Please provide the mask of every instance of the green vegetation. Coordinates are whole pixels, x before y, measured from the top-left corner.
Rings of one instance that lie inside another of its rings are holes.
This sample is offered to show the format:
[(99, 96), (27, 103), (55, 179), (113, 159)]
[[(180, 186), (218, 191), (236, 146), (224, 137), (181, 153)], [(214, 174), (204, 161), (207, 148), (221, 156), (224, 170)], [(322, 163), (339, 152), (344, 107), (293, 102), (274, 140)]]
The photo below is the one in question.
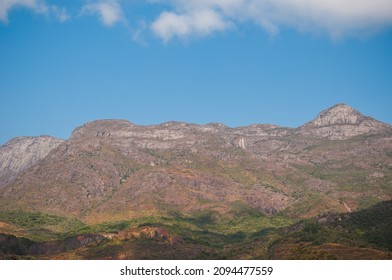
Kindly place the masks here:
[[(278, 246), (285, 246), (287, 253), (280, 258), (311, 259), (327, 259), (340, 258), (334, 250), (356, 250), (362, 254), (359, 258), (364, 257), (359, 248), (374, 248), (381, 254), (388, 251), (392, 251), (392, 201), (377, 204), (372, 207), (354, 213), (340, 214), (327, 213), (317, 217), (302, 221), (290, 218), (283, 214), (271, 216), (264, 215), (239, 202), (231, 203), (231, 215), (224, 215), (211, 211), (204, 211), (185, 216), (173, 212), (169, 217), (149, 217), (117, 222), (110, 222), (93, 225), (86, 225), (75, 219), (34, 212), (12, 211), (0, 212), (0, 221), (16, 227), (11, 235), (0, 237), (0, 255), (6, 256), (13, 255), (17, 257), (23, 255), (27, 256), (28, 248), (35, 242), (39, 242), (51, 240), (64, 240), (71, 237), (89, 234), (116, 233), (124, 230), (135, 229), (140, 227), (165, 228), (174, 236), (180, 237), (182, 241), (176, 245), (143, 236), (139, 238), (128, 240), (105, 240), (94, 245), (88, 246), (78, 257), (71, 252), (67, 256), (71, 258), (112, 258), (131, 251), (136, 255), (125, 255), (130, 258), (149, 259), (173, 259), (184, 258), (211, 259), (266, 258), (280, 257), (276, 255)], [(375, 198), (369, 197), (363, 203), (373, 203)]]
[(365, 196), (361, 198), (360, 197), (359, 204), (359, 209), (364, 209), (369, 208), (380, 202), (380, 199), (376, 197), (372, 196)]
[(79, 228), (81, 228), (85, 225), (77, 219), (64, 217), (42, 213), (36, 212), (12, 211), (0, 211), (0, 221), (4, 222), (13, 226), (12, 233), (23, 236), (35, 241), (41, 241), (54, 240), (60, 238), (64, 233)]
[(308, 220), (303, 223), (301, 230), (292, 233), (290, 236), (299, 242), (309, 242), (313, 245), (319, 245), (327, 243), (336, 243), (348, 246), (365, 247), (370, 247), (379, 249), (392, 251), (392, 201), (380, 203), (370, 208), (348, 214), (327, 214), (315, 220)]
[[(279, 228), (292, 224), (295, 221), (281, 216), (266, 216), (256, 212), (238, 202), (233, 204), (232, 208), (236, 211), (236, 216), (224, 216), (212, 211), (199, 212), (193, 215), (183, 216), (174, 213), (169, 217), (149, 217), (117, 222), (109, 222), (93, 225), (86, 225), (77, 220), (42, 213), (15, 211), (0, 213), (0, 220), (16, 226), (18, 230), (9, 233), (19, 236), (24, 236), (35, 242), (40, 242), (54, 240), (64, 240), (71, 237), (88, 234), (117, 233), (131, 228), (146, 227), (154, 227), (167, 228), (172, 235), (179, 236), (189, 247), (204, 247), (197, 258), (226, 258), (227, 254), (234, 256), (244, 243), (251, 243), (258, 239), (269, 240), (272, 232), (276, 233)], [(134, 240), (135, 246), (159, 246), (152, 240)], [(115, 251), (119, 244), (105, 241), (101, 246), (108, 246)], [(12, 251), (7, 247), (3, 253)], [(27, 247), (22, 245), (19, 241), (18, 246)], [(124, 241), (119, 243), (124, 246)]]

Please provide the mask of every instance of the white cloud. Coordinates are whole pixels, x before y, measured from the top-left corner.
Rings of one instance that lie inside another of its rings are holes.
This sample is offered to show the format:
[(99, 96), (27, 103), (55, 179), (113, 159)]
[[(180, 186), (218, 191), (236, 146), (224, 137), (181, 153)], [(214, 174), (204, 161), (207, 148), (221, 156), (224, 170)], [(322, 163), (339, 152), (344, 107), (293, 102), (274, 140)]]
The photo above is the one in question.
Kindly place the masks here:
[(178, 14), (170, 12), (163, 12), (159, 17), (152, 25), (153, 32), (162, 38), (166, 42), (176, 36), (181, 37), (186, 37), (195, 34), (199, 36), (204, 36), (216, 31), (221, 31), (230, 27), (231, 23), (223, 19), (220, 14), (212, 10), (201, 10), (190, 13), (182, 14)]
[[(273, 35), (279, 32), (279, 28), (283, 26), (294, 28), (301, 31), (310, 32), (325, 33), (334, 38), (357, 34), (367, 33), (392, 24), (392, 0), (155, 0), (155, 2), (170, 4), (174, 11), (164, 11), (152, 24), (152, 31), (166, 42), (176, 36), (180, 37), (194, 35), (204, 35), (227, 28), (227, 23), (239, 24), (246, 21), (256, 23), (269, 33)], [(197, 25), (192, 18), (201, 12), (213, 15), (217, 22), (217, 29), (213, 23), (205, 28), (205, 32), (199, 32)]]
[(87, 4), (82, 8), (82, 13), (97, 14), (100, 18), (101, 22), (106, 26), (112, 26), (119, 22), (124, 20), (124, 17), (122, 9), (119, 3), (115, 0), (103, 0), (95, 3)]
[(43, 13), (43, 14), (47, 13), (48, 9), (44, 1), (38, 0), (1, 0), (0, 3), (0, 21), (2, 21), (6, 23), (8, 22), (8, 13), (13, 9), (17, 7), (21, 7), (28, 8), (38, 13)]
[[(79, 8), (82, 15), (90, 14), (98, 16), (103, 25), (112, 26), (123, 21), (125, 28), (130, 28), (124, 14), (122, 5), (129, 7), (143, 2), (147, 7), (159, 3), (159, 7), (166, 7), (153, 20), (149, 19), (151, 13), (139, 15), (133, 22), (146, 22), (146, 26), (138, 29), (133, 36), (140, 39), (143, 33), (149, 30), (166, 42), (178, 37), (183, 38), (200, 37), (223, 31), (237, 27), (244, 23), (252, 23), (257, 25), (273, 36), (279, 33), (280, 28), (292, 28), (300, 31), (325, 34), (333, 38), (339, 38), (347, 36), (367, 34), (392, 25), (392, 0), (141, 0), (137, 1), (113, 0), (84, 0), (88, 3)], [(56, 17), (60, 21), (67, 21), (70, 17), (65, 8), (47, 4), (55, 0), (0, 0), (0, 21), (7, 23), (10, 11), (19, 7), (29, 9), (33, 12)]]
[[(326, 33), (333, 37), (339, 37), (364, 32), (372, 31), (378, 28), (392, 24), (392, 1), (388, 0), (278, 0), (272, 1), (268, 0), (259, 2), (254, 8), (258, 11), (257, 18), (266, 18), (278, 26), (284, 25), (296, 28), (303, 31), (320, 32)], [(267, 8), (268, 13), (265, 12)]]

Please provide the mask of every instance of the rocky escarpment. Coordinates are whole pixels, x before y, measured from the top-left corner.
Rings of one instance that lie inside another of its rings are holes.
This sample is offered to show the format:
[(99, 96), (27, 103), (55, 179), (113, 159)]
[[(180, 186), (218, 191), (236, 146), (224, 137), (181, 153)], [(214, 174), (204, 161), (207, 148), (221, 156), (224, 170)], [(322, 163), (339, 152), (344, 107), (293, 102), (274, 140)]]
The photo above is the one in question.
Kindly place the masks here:
[(341, 140), (360, 135), (367, 134), (384, 132), (392, 129), (390, 125), (378, 121), (370, 117), (365, 116), (356, 110), (344, 104), (338, 104), (322, 112), (313, 120), (299, 128), (299, 133), (303, 135), (311, 135), (326, 138), (333, 140)]
[[(201, 125), (178, 122), (169, 122), (158, 125), (140, 126), (125, 120), (103, 120), (90, 122), (75, 129), (70, 138), (66, 141), (50, 138), (18, 138), (1, 147), (2, 170), (14, 170), (10, 177), (20, 176), (0, 188), (0, 210), (21, 209), (76, 217), (88, 223), (103, 222), (109, 220), (124, 220), (153, 215), (172, 215), (178, 213), (189, 215), (212, 212), (232, 217), (249, 213), (272, 215), (287, 210), (295, 216), (310, 216), (326, 210), (348, 211), (368, 202), (390, 199), (391, 174), (392, 134), (390, 126), (365, 116), (346, 105), (339, 104), (321, 113), (314, 120), (297, 129), (285, 128), (272, 125), (254, 125), (233, 128), (214, 123)], [(350, 141), (329, 141), (345, 139), (362, 134), (370, 137), (358, 137)]]
[(2, 146), (0, 148), (0, 188), (13, 180), (17, 174), (25, 170), (46, 156), (52, 150), (60, 145), (64, 140), (59, 139), (48, 136), (40, 136), (38, 137), (20, 137), (14, 138)]

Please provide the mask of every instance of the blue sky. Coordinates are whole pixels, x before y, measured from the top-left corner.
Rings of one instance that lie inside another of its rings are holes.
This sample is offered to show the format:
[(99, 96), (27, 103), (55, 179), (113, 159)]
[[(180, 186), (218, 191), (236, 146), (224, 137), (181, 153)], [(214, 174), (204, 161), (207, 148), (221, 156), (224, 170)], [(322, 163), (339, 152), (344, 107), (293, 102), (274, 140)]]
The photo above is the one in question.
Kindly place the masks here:
[(0, 0), (0, 145), (15, 136), (38, 135), (45, 134), (67, 139), (74, 127), (95, 119), (126, 119), (138, 124), (155, 124), (172, 120), (199, 123), (219, 122), (231, 126), (239, 126), (257, 123), (269, 123), (296, 128), (314, 117), (322, 110), (342, 102), (384, 122), (392, 123), (392, 0), (357, 1), (357, 6), (352, 7), (352, 0), (277, 0), (273, 2), (266, 0), (187, 0), (138, 0), (59, 1), (21, 0)]

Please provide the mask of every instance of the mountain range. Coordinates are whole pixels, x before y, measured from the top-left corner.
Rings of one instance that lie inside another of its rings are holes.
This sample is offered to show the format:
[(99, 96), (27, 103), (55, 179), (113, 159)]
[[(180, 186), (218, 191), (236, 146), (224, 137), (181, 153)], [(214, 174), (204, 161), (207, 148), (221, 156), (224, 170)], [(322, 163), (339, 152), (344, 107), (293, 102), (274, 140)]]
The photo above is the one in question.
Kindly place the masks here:
[[(158, 125), (140, 126), (125, 120), (100, 120), (87, 123), (75, 129), (67, 141), (47, 136), (14, 138), (0, 147), (0, 255), (4, 258), (113, 258), (118, 259), (197, 258), (390, 258), (392, 243), (386, 232), (392, 233), (391, 219), (392, 179), (392, 126), (369, 117), (344, 104), (338, 104), (320, 113), (314, 120), (296, 128), (287, 128), (274, 125), (260, 124), (232, 128), (218, 123), (202, 125), (179, 122), (169, 122)], [(367, 226), (370, 219), (379, 223)]]

